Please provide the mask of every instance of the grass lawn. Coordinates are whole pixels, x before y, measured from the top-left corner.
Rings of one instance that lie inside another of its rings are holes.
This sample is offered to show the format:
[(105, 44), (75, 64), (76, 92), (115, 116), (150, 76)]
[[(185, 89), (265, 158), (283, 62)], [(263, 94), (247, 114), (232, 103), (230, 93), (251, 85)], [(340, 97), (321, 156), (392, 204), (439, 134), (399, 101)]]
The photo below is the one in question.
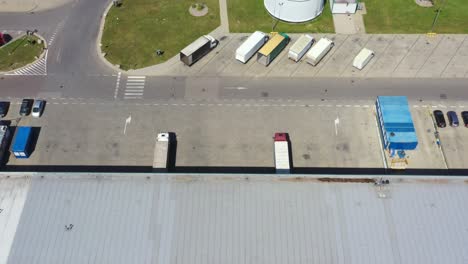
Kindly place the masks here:
[[(265, 32), (271, 32), (274, 24), (274, 20), (265, 9), (263, 0), (227, 0), (230, 32), (252, 32), (259, 30)], [(334, 27), (330, 8), (327, 1), (322, 14), (316, 19), (310, 22), (304, 23), (289, 23), (279, 22), (274, 31), (289, 33), (315, 32), (326, 33), (334, 33)]]
[[(435, 6), (428, 8), (421, 7), (416, 4), (414, 0), (362, 0), (365, 2), (367, 13), (364, 17), (365, 25), (367, 33), (425, 33), (430, 32), (433, 20), (436, 14), (437, 8), (443, 5), (444, 0), (435, 0)], [(439, 33), (468, 33), (468, 6), (466, 0), (445, 0), (446, 2), (438, 19), (434, 32)]]
[[(107, 16), (102, 39), (102, 51), (106, 53), (106, 57), (111, 63), (121, 65), (121, 69), (137, 69), (163, 62), (175, 55), (186, 46), (202, 35), (209, 33), (220, 25), (219, 10), (219, 0), (202, 0), (209, 8), (208, 14), (202, 17), (193, 17), (188, 11), (191, 5), (198, 1), (180, 0), (124, 0), (121, 7), (112, 7)], [(165, 51), (163, 56), (157, 56), (154, 52), (158, 49)]]
[[(37, 56), (38, 58), (43, 51), (44, 45), (36, 43), (39, 38), (35, 36), (23, 36), (5, 45), (0, 48), (0, 71), (10, 71), (19, 68), (35, 61)], [(27, 41), (29, 40), (34, 41), (34, 44)]]

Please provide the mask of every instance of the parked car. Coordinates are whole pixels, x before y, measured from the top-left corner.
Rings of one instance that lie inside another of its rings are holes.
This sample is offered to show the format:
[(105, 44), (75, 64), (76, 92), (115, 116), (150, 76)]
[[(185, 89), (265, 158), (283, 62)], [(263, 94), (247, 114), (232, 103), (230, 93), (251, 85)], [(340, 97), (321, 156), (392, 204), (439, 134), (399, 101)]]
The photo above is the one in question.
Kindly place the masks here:
[(459, 121), (455, 111), (448, 111), (447, 114), (448, 119), (449, 123), (450, 126), (454, 127), (458, 127), (459, 125)]
[(11, 102), (1, 101), (0, 104), (0, 117), (3, 117), (7, 115), (9, 109), (10, 103)]
[(32, 116), (37, 118), (41, 116), (43, 112), (45, 105), (45, 101), (43, 100), (36, 100), (34, 103), (32, 110)]
[(32, 105), (34, 101), (33, 99), (23, 99), (20, 109), (19, 114), (22, 116), (26, 116), (30, 114)]
[(446, 127), (446, 123), (443, 112), (439, 110), (435, 110), (433, 113), (436, 123), (438, 127), (442, 128)]
[(463, 111), (462, 113), (461, 111), (461, 116), (464, 123), (465, 127), (468, 127), (468, 111)]

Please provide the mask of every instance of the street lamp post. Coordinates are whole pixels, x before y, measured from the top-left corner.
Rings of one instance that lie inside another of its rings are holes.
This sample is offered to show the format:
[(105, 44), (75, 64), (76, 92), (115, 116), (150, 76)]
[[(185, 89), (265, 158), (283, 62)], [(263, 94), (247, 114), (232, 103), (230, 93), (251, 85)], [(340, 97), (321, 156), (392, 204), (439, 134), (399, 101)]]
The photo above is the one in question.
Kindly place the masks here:
[(436, 16), (435, 16), (431, 27), (431, 31), (429, 32), (433, 33), (438, 19), (441, 12), (447, 2), (447, 0), (443, 0), (443, 2), (442, 4), (437, 10)]

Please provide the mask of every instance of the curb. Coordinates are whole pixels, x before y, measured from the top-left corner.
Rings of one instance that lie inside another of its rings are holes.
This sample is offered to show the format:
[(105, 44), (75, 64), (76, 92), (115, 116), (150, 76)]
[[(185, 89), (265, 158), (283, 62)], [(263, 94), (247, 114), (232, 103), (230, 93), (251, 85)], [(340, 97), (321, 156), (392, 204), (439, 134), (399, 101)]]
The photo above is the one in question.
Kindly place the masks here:
[(103, 14), (101, 16), (101, 20), (99, 28), (98, 35), (96, 39), (96, 49), (98, 56), (104, 64), (105, 64), (112, 69), (118, 72), (123, 72), (127, 73), (127, 71), (121, 69), (110, 62), (105, 58), (101, 48), (102, 43), (101, 43), (103, 31), (105, 23), (105, 20), (109, 11), (112, 7), (113, 5), (112, 0), (111, 2), (105, 10)]
[[(44, 47), (42, 52), (37, 59), (32, 62), (25, 65), (21, 67), (8, 71), (0, 71), (0, 74), (3, 75), (26, 68), (37, 62), (39, 60), (46, 56), (48, 50), (48, 46), (47, 42), (43, 36), (37, 33), (34, 33), (34, 35), (40, 39), (43, 43)], [(24, 35), (18, 36), (21, 37), (22, 37), (26, 35), (25, 33)]]

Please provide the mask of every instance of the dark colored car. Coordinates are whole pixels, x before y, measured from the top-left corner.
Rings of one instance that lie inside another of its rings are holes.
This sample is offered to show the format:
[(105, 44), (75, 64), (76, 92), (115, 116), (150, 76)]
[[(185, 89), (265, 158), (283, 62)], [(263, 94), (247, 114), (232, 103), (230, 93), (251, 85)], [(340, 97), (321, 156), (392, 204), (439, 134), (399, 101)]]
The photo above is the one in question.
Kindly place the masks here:
[(454, 127), (458, 127), (459, 125), (459, 121), (457, 115), (455, 111), (448, 111), (447, 114), (448, 119), (449, 123), (450, 126)]
[(20, 109), (19, 113), (21, 116), (25, 116), (29, 115), (31, 111), (32, 105), (34, 101), (33, 99), (23, 99)]
[(465, 127), (468, 127), (468, 111), (463, 111), (462, 113), (461, 111), (461, 116), (464, 123)]
[(7, 115), (9, 109), (10, 103), (8, 102), (3, 101), (1, 102), (0, 103), (0, 117), (3, 117)]
[(445, 118), (443, 112), (439, 110), (435, 110), (433, 113), (436, 123), (438, 127), (442, 128), (446, 127), (446, 123)]

